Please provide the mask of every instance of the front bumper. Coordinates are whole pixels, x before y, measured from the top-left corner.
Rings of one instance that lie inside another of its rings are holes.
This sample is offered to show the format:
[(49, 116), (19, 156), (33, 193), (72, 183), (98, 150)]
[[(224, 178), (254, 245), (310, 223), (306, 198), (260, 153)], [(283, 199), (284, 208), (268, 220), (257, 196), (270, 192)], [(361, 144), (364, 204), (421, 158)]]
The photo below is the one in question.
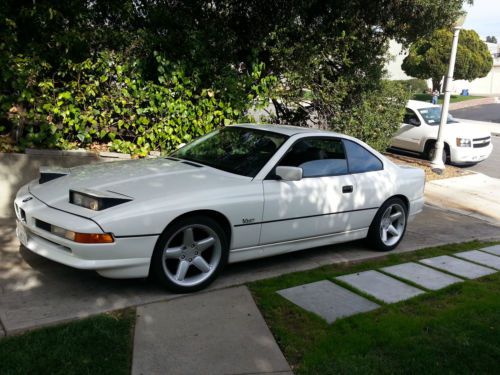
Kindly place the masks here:
[(46, 205), (21, 188), (15, 200), (15, 207), (17, 218), (16, 234), (21, 243), (31, 251), (51, 260), (77, 269), (94, 270), (105, 277), (116, 278), (140, 278), (148, 276), (151, 257), (158, 236), (130, 237), (115, 238), (114, 243), (90, 244), (77, 243), (55, 235), (36, 226), (36, 219), (67, 229), (85, 233), (103, 233), (99, 225), (91, 220), (57, 210)]
[(477, 148), (471, 147), (456, 147), (450, 150), (450, 154), (451, 162), (457, 164), (464, 164), (477, 163), (482, 161), (488, 158), (492, 152), (493, 148), (491, 142), (488, 146), (484, 147)]

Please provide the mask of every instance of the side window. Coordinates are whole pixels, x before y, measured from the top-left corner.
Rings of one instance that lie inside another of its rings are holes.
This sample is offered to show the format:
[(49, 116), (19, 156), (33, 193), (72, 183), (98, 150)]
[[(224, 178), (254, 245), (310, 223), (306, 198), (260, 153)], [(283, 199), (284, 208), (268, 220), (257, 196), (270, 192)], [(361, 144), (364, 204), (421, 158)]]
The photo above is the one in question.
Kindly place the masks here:
[(291, 166), (303, 168), (303, 177), (315, 177), (340, 175), (348, 173), (347, 162), (342, 141), (337, 139), (311, 138), (301, 140), (293, 145), (278, 165), (281, 166)]
[(405, 124), (409, 124), (414, 126), (418, 126), (420, 125), (420, 121), (418, 117), (414, 111), (408, 108), (406, 108), (406, 111), (404, 116), (403, 121)]
[(344, 143), (347, 154), (349, 165), (349, 173), (359, 173), (382, 170), (383, 168), (383, 163), (375, 156), (370, 152), (360, 145), (354, 142), (348, 140), (344, 140)]

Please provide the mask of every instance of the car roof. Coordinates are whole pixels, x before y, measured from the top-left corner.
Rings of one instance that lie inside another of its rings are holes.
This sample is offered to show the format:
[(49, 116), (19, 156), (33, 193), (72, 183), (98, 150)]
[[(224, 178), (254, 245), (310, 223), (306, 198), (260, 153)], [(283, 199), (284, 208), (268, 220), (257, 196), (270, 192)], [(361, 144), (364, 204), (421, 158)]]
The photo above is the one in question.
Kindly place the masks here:
[(436, 105), (428, 102), (412, 100), (409, 100), (406, 106), (407, 108), (414, 109), (419, 109), (433, 107), (441, 107), (438, 105)]
[(337, 133), (331, 131), (323, 130), (307, 127), (302, 127), (287, 125), (280, 125), (262, 124), (257, 124), (247, 123), (243, 124), (230, 125), (233, 126), (245, 128), (256, 128), (262, 130), (283, 134), (289, 136), (300, 134), (322, 134), (335, 135), (345, 137), (343, 134)]

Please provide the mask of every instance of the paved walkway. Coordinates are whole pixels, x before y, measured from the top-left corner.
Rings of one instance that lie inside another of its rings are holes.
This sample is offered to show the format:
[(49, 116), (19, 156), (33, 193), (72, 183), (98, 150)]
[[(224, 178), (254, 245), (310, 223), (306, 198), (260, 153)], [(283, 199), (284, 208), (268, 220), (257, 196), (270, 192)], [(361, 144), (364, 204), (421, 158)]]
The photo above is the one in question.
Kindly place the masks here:
[(135, 333), (132, 375), (170, 374), (168, 375), (187, 374), (219, 375), (226, 374), (292, 374), (291, 370), (246, 287), (232, 288), (194, 295), (166, 302), (145, 305), (138, 308)]

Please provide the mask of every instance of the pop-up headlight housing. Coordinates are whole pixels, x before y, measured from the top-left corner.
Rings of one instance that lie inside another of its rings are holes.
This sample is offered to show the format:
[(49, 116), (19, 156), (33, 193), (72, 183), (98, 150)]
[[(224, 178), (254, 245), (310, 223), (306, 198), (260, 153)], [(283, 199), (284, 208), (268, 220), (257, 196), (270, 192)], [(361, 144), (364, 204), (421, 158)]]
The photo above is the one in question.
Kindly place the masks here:
[(81, 191), (70, 190), (69, 195), (69, 202), (76, 205), (95, 211), (99, 211), (124, 203), (128, 202), (132, 200), (132, 198), (120, 195), (113, 193), (93, 191), (93, 190), (86, 189)]

